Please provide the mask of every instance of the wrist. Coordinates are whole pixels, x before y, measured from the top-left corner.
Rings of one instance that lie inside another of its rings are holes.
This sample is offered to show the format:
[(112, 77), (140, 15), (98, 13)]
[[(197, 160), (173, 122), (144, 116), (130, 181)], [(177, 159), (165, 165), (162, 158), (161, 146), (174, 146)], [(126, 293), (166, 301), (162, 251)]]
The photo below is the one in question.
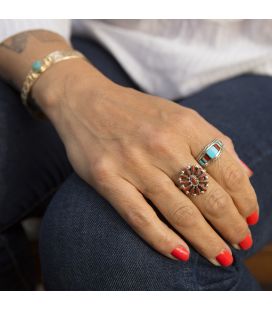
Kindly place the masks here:
[(45, 72), (42, 75), (34, 85), (32, 89), (32, 96), (33, 98), (40, 108), (47, 116), (51, 120), (59, 118), (59, 114), (65, 106), (75, 104), (85, 91), (88, 90), (88, 94), (91, 101), (93, 102), (98, 93), (106, 90), (109, 83), (113, 83), (104, 76), (89, 63), (83, 59), (71, 59), (55, 64)]
[(23, 83), (32, 65), (33, 61), (43, 58), (50, 53), (57, 50), (62, 50), (71, 49), (71, 45), (62, 37), (58, 34), (50, 31), (42, 30), (29, 30), (31, 31), (20, 32), (0, 43), (0, 74), (3, 79), (11, 83), (16, 89), (20, 91)]

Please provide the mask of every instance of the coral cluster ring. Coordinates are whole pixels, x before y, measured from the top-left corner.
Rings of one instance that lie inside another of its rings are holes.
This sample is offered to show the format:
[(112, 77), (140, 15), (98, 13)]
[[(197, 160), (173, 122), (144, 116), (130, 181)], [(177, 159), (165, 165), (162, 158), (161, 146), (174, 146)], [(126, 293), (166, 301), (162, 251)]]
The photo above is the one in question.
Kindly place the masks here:
[(208, 187), (208, 176), (205, 169), (201, 167), (198, 165), (190, 165), (183, 169), (182, 169), (178, 175), (178, 188), (182, 190), (186, 195), (195, 196), (202, 194), (206, 192)]

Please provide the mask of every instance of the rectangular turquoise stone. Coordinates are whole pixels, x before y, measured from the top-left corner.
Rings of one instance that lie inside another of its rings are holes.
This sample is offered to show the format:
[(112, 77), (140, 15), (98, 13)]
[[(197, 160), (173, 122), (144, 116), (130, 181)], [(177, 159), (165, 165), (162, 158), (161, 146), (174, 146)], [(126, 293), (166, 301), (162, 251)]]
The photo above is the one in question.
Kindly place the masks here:
[(200, 159), (199, 162), (200, 165), (205, 165), (206, 163), (207, 162), (203, 159)]
[(219, 151), (213, 146), (209, 148), (206, 152), (208, 156), (212, 159), (215, 158)]

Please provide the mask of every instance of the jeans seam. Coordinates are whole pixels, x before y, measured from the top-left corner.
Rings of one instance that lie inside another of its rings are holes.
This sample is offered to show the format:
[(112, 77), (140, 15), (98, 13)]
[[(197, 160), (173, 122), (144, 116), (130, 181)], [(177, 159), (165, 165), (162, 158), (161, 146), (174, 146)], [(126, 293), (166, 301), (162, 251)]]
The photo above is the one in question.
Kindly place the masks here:
[(46, 199), (50, 197), (50, 195), (54, 194), (61, 185), (59, 185), (57, 186), (52, 188), (48, 191), (47, 192), (41, 199), (32, 204), (32, 207), (27, 210), (18, 216), (16, 217), (10, 222), (4, 226), (3, 227), (0, 231), (1, 233), (16, 223), (21, 219), (22, 219), (27, 216), (27, 214), (32, 212), (35, 209), (42, 205), (46, 200)]

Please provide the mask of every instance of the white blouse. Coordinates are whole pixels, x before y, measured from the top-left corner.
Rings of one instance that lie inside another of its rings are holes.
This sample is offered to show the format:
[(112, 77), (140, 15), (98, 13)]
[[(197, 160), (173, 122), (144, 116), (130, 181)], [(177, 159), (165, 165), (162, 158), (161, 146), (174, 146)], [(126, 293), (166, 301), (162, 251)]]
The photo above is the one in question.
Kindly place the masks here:
[(6, 38), (18, 32), (33, 29), (45, 29), (57, 32), (69, 40), (71, 33), (96, 39), (111, 52), (134, 81), (147, 92), (171, 99), (174, 99), (190, 95), (216, 82), (246, 73), (272, 75), (272, 20), (71, 20), (0, 20), (0, 42)]

